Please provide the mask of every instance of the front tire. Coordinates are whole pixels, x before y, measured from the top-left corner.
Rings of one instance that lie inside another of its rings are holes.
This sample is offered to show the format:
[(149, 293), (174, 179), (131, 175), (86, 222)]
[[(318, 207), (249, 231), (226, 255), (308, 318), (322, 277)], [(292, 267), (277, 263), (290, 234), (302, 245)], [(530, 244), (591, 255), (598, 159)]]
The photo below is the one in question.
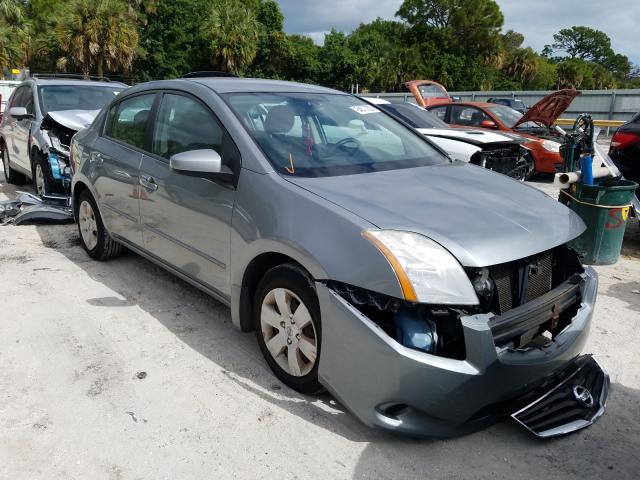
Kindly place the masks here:
[(36, 192), (39, 196), (48, 195), (54, 193), (64, 193), (64, 189), (60, 183), (55, 181), (52, 177), (51, 170), (48, 160), (45, 155), (39, 154), (36, 153), (33, 162), (33, 181)]
[(90, 191), (86, 190), (80, 194), (78, 201), (78, 226), (81, 244), (89, 256), (95, 260), (104, 261), (114, 258), (121, 254), (122, 250), (122, 245), (114, 241), (107, 232), (102, 221), (97, 205)]
[(14, 170), (10, 165), (9, 160), (9, 156), (3, 143), (0, 147), (0, 155), (2, 159), (3, 168), (6, 181), (10, 184), (17, 185), (26, 183), (27, 179), (25, 175)]
[(321, 325), (319, 304), (312, 280), (304, 270), (293, 264), (285, 264), (273, 268), (266, 273), (258, 285), (254, 302), (254, 318), (256, 334), (260, 348), (268, 364), (276, 376), (284, 383), (293, 389), (304, 394), (320, 393), (324, 390), (318, 381), (318, 369), (321, 347)]

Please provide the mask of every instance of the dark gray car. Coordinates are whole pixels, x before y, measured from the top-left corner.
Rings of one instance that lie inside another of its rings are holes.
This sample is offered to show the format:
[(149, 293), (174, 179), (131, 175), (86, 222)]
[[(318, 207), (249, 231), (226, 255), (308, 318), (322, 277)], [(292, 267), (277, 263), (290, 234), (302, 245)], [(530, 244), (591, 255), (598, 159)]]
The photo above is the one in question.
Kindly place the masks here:
[[(99, 114), (91, 127), (77, 134), (72, 140), (73, 202), (83, 246), (91, 257), (102, 261), (116, 256), (124, 245), (230, 306), (233, 323), (244, 332), (254, 330), (267, 363), (282, 382), (301, 392), (311, 394), (327, 389), (366, 424), (413, 434), (452, 435), (476, 429), (506, 412), (540, 436), (556, 435), (588, 425), (603, 413), (609, 379), (590, 357), (581, 357), (595, 303), (597, 277), (565, 244), (585, 230), (582, 221), (567, 208), (538, 191), (506, 177), (466, 163), (454, 161), (418, 133), (363, 100), (330, 89), (287, 82), (229, 78), (192, 78), (140, 84), (124, 92)], [(573, 412), (552, 410), (541, 423), (539, 413), (549, 401), (567, 401)]]
[(0, 150), (5, 176), (9, 183), (21, 184), (31, 179), (38, 195), (70, 192), (70, 176), (68, 170), (68, 159), (70, 139), (78, 131), (89, 125), (103, 106), (111, 101), (117, 93), (125, 89), (127, 85), (117, 82), (95, 81), (67, 78), (36, 77), (27, 79), (16, 88), (8, 101), (6, 111), (0, 123)]

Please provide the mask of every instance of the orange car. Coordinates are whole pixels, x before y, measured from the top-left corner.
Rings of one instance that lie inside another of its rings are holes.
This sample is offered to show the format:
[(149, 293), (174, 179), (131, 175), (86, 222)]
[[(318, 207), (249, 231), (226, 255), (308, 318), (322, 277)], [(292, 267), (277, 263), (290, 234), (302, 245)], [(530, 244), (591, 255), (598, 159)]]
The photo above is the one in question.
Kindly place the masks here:
[[(560, 153), (561, 137), (552, 130), (553, 123), (568, 107), (572, 100), (581, 93), (575, 90), (561, 90), (547, 95), (523, 114), (507, 106), (482, 102), (455, 102), (441, 85), (431, 81), (417, 80), (406, 84), (414, 96), (418, 104), (425, 107), (442, 120), (453, 126), (493, 129), (517, 135), (525, 140), (524, 146), (531, 151), (536, 172), (545, 173), (555, 173), (563, 163)], [(432, 91), (438, 91), (440, 96), (434, 97)], [(446, 99), (442, 94), (442, 90), (446, 95)], [(424, 91), (430, 96), (424, 96)]]

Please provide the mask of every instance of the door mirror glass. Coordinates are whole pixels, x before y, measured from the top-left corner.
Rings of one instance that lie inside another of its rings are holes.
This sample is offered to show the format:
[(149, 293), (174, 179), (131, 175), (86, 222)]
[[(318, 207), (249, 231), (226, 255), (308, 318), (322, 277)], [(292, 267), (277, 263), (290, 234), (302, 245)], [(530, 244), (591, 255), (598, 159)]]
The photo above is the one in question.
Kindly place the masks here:
[(232, 175), (232, 170), (223, 164), (221, 156), (214, 149), (200, 149), (198, 150), (192, 150), (178, 153), (170, 157), (170, 168), (178, 172), (187, 175), (208, 178), (214, 178), (227, 175)]
[(17, 119), (22, 119), (31, 116), (25, 107), (12, 107), (7, 111), (8, 115)]

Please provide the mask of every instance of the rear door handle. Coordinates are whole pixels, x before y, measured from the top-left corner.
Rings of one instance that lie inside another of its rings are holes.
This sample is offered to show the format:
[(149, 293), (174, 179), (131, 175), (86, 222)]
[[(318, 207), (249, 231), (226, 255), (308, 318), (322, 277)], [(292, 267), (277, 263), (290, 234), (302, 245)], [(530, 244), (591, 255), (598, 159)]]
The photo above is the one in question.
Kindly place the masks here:
[(155, 191), (158, 189), (158, 185), (153, 178), (153, 177), (146, 175), (142, 175), (139, 177), (139, 181), (140, 185), (150, 192)]

